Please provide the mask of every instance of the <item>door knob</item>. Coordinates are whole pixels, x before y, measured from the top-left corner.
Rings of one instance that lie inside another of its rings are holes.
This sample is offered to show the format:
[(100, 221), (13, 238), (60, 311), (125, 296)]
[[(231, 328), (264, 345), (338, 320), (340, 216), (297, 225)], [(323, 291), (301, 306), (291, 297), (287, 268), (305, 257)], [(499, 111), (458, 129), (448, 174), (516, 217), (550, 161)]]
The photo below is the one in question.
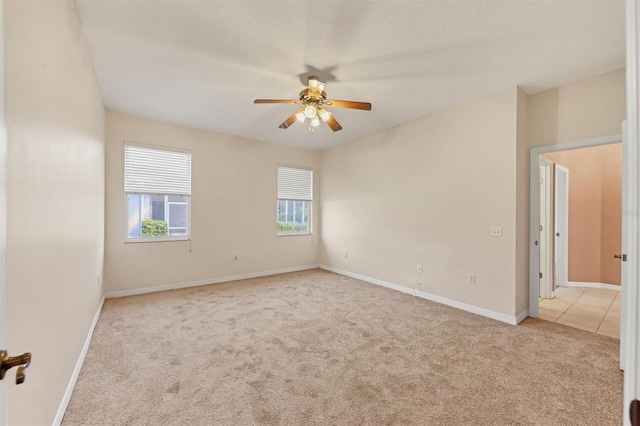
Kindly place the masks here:
[(627, 255), (625, 254), (614, 254), (614, 258), (617, 259), (621, 259), (621, 260), (626, 262), (627, 258)]
[(30, 365), (31, 359), (31, 353), (27, 352), (22, 355), (14, 357), (9, 357), (5, 350), (0, 350), (0, 380), (4, 379), (6, 372), (10, 369), (17, 366), (19, 367), (16, 376), (16, 384), (20, 384), (24, 382), (25, 378), (25, 369)]

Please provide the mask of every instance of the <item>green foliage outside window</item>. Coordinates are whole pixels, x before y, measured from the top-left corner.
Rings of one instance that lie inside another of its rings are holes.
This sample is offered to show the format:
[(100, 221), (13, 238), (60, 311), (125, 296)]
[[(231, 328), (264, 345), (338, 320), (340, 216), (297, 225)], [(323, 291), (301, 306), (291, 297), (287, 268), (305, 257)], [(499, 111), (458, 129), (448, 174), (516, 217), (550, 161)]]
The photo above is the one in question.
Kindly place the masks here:
[(150, 219), (142, 220), (142, 237), (160, 237), (169, 235), (168, 225), (165, 221), (161, 220)]
[(278, 232), (280, 233), (297, 232), (308, 231), (308, 225), (306, 224), (296, 224), (285, 222), (278, 221)]

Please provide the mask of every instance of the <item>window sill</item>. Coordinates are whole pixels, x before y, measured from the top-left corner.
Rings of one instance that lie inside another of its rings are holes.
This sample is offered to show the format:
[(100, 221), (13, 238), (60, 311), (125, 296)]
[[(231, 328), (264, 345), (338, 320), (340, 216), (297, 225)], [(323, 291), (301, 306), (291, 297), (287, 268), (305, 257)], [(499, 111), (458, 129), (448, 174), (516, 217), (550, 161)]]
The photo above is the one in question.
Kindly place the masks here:
[(126, 244), (145, 243), (168, 242), (191, 241), (189, 236), (184, 237), (179, 237), (157, 238), (150, 237), (144, 238), (126, 238), (124, 242)]
[(277, 237), (281, 237), (298, 236), (312, 236), (312, 233), (310, 232), (306, 232), (302, 233), (277, 233)]

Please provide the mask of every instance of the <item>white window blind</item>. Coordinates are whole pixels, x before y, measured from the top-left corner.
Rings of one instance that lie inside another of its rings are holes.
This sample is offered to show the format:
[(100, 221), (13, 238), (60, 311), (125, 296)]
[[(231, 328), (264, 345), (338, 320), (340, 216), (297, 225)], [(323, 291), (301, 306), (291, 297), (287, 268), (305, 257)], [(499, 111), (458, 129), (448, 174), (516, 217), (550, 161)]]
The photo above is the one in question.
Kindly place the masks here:
[(299, 200), (312, 201), (312, 171), (310, 170), (287, 167), (282, 166), (278, 166), (278, 199)]
[(190, 195), (191, 189), (191, 153), (169, 151), (133, 145), (125, 145), (125, 192), (130, 193), (165, 194)]

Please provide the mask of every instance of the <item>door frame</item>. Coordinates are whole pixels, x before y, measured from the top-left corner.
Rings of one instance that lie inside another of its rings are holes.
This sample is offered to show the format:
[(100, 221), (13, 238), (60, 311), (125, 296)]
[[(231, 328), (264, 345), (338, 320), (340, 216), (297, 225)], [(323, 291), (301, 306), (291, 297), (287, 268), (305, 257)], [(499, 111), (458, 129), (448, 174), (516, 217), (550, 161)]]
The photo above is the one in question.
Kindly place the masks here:
[(623, 355), (625, 362), (623, 393), (623, 425), (630, 425), (630, 407), (633, 400), (640, 399), (640, 326), (640, 290), (638, 281), (639, 275), (640, 223), (638, 190), (640, 186), (640, 175), (638, 171), (640, 160), (640, 98), (638, 91), (640, 87), (640, 6), (635, 0), (627, 0), (626, 5), (626, 111), (625, 142), (623, 146), (623, 160), (628, 172), (623, 194), (624, 205), (627, 215), (623, 253), (627, 254), (626, 277), (627, 284), (624, 290), (621, 315), (624, 319), (625, 327), (621, 334), (624, 339), (624, 350)]
[(539, 204), (541, 217), (544, 209), (544, 219), (542, 216), (539, 223), (542, 228), (538, 235), (540, 239), (539, 250), (544, 252), (541, 257), (540, 270), (542, 275), (539, 279), (539, 283), (544, 290), (543, 291), (545, 298), (554, 298), (554, 292), (553, 255), (553, 221), (551, 220), (553, 211), (552, 196), (552, 178), (553, 162), (543, 156), (539, 156), (539, 168), (544, 171), (544, 176), (540, 176), (540, 183), (539, 187), (540, 193)]
[(530, 149), (530, 215), (529, 223), (530, 227), (529, 242), (529, 316), (536, 318), (538, 317), (539, 282), (540, 262), (540, 252), (538, 243), (540, 216), (540, 195), (539, 184), (540, 180), (539, 171), (539, 158), (541, 154), (614, 144), (622, 142), (622, 134), (582, 140), (559, 144), (536, 147)]
[[(569, 169), (559, 164), (555, 163), (554, 168), (554, 254), (554, 273), (555, 283), (560, 286), (568, 284), (568, 234), (569, 194)], [(560, 212), (558, 208), (560, 204), (558, 201), (558, 177), (559, 172), (566, 174), (566, 199), (564, 204), (566, 205), (566, 211)], [(559, 248), (557, 234), (560, 223), (565, 223), (563, 236), (565, 243), (560, 251)], [(562, 277), (558, 276), (558, 271), (563, 271)], [(557, 264), (562, 264), (564, 268), (559, 268)], [(561, 220), (560, 217), (559, 213), (563, 214)]]

